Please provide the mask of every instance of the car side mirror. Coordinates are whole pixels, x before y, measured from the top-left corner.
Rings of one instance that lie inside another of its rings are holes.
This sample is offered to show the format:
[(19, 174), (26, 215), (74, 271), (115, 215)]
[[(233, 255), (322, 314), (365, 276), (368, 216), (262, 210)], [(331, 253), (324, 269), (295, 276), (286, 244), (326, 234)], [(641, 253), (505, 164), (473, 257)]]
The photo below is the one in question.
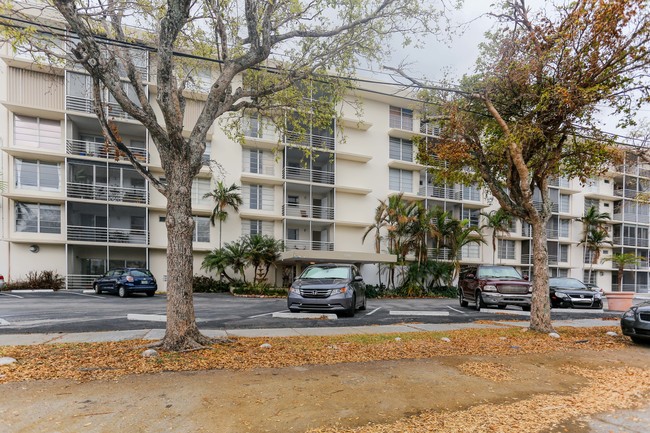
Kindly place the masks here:
[(528, 275), (524, 275), (523, 278), (526, 282), (527, 281), (529, 280), (529, 276)]
[(353, 280), (353, 281), (357, 282), (361, 282), (363, 281), (363, 277), (360, 275), (356, 275)]

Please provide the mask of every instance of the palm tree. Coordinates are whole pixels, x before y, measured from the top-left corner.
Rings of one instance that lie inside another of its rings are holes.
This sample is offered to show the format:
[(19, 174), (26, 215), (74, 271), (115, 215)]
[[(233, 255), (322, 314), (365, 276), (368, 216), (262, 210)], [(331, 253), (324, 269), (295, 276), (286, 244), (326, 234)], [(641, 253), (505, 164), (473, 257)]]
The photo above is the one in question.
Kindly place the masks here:
[(592, 228), (587, 235), (586, 241), (582, 241), (577, 245), (583, 244), (587, 251), (591, 251), (593, 254), (590, 261), (588, 279), (591, 283), (591, 279), (593, 264), (598, 263), (602, 249), (606, 245), (613, 246), (613, 242), (607, 239), (608, 235), (606, 231), (596, 228)]
[(472, 243), (486, 243), (479, 228), (474, 226), (470, 226), (468, 218), (461, 220), (452, 220), (450, 233), (447, 240), (447, 245), (449, 248), (450, 254), (450, 258), (454, 265), (454, 272), (448, 285), (450, 286), (452, 281), (456, 278), (460, 270), (461, 252), (463, 247)]
[(617, 265), (618, 274), (617, 275), (617, 279), (618, 291), (622, 291), (623, 287), (622, 286), (623, 276), (625, 267), (629, 265), (638, 265), (642, 261), (646, 260), (646, 258), (636, 255), (632, 253), (617, 253), (609, 257), (604, 258), (603, 261), (611, 261)]
[(497, 244), (497, 238), (500, 234), (507, 236), (509, 235), (509, 229), (513, 219), (511, 215), (507, 213), (504, 209), (500, 208), (500, 209), (486, 213), (481, 212), (480, 214), (485, 218), (485, 223), (478, 230), (482, 230), (486, 228), (492, 230), (493, 266), (495, 263)]
[(379, 203), (375, 210), (375, 214), (374, 218), (373, 223), (368, 226), (365, 231), (362, 237), (362, 243), (365, 242), (366, 237), (374, 230), (375, 232), (374, 238), (375, 242), (375, 251), (378, 255), (381, 251), (381, 242), (383, 238), (381, 234), (381, 230), (386, 227), (386, 213), (387, 205), (385, 201), (379, 199)]
[(451, 213), (442, 209), (441, 207), (437, 206), (430, 210), (428, 215), (429, 219), (429, 223), (428, 227), (430, 236), (435, 243), (434, 252), (436, 259), (438, 259), (440, 254), (440, 249), (447, 247), (448, 239), (453, 230), (453, 219)]
[[(591, 206), (584, 214), (581, 218), (575, 219), (583, 224), (583, 230), (581, 243), (583, 246), (583, 256), (586, 255), (588, 239), (590, 232), (594, 229), (607, 233), (607, 222), (611, 219), (608, 212), (601, 213), (596, 206)], [(591, 269), (590, 271), (589, 277), (591, 277)]]
[(239, 206), (243, 204), (242, 198), (239, 192), (240, 186), (233, 184), (228, 187), (226, 187), (222, 181), (218, 181), (216, 187), (212, 192), (207, 193), (202, 197), (206, 198), (210, 197), (216, 202), (210, 220), (213, 226), (215, 225), (215, 220), (219, 220), (219, 249), (222, 245), (222, 224), (227, 218), (228, 214), (226, 210), (227, 207), (232, 207), (237, 213), (239, 209)]
[(277, 240), (270, 236), (258, 234), (253, 234), (242, 239), (242, 243), (245, 249), (244, 257), (250, 265), (254, 267), (254, 278), (253, 285), (265, 279), (268, 274), (271, 265), (280, 258), (280, 253), (283, 248), (282, 242)]

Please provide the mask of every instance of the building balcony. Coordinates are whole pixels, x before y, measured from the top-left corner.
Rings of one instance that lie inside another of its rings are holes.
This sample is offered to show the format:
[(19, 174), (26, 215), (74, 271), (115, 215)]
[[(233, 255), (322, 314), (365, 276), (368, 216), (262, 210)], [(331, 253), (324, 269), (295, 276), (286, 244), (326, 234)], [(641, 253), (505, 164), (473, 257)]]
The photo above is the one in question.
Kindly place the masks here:
[(74, 198), (114, 202), (135, 203), (146, 204), (150, 201), (146, 188), (128, 187), (122, 187), (106, 185), (91, 184), (67, 182), (67, 197)]
[[(83, 112), (90, 114), (95, 114), (93, 100), (75, 96), (67, 95), (66, 98), (66, 108), (67, 110)], [(112, 102), (106, 103), (107, 109), (107, 116), (110, 117), (120, 119), (133, 120), (133, 117), (124, 112), (120, 105)]]
[(283, 207), (283, 215), (289, 217), (308, 218), (332, 220), (334, 219), (334, 207), (329, 207), (319, 206), (303, 205), (292, 203), (286, 203)]
[(285, 167), (283, 171), (283, 178), (287, 180), (293, 180), (325, 184), (333, 185), (335, 180), (335, 175), (333, 171), (314, 170), (312, 169), (296, 167)]
[(134, 244), (147, 245), (149, 236), (147, 230), (118, 228), (68, 225), (67, 230), (67, 239), (70, 241), (95, 242), (105, 243)]
[[(110, 158), (115, 159), (115, 153), (113, 149), (107, 149), (107, 146), (103, 143), (79, 140), (70, 140), (66, 140), (66, 153), (70, 155), (94, 157), (99, 158), (106, 159)], [(136, 148), (131, 148), (130, 150), (138, 161), (145, 163), (149, 163), (149, 154), (146, 149)]]
[(302, 134), (290, 131), (285, 134), (285, 140), (286, 144), (291, 145), (330, 150), (335, 150), (335, 138), (331, 136), (327, 136), (311, 134), (306, 133)]
[(285, 250), (300, 250), (323, 251), (334, 251), (334, 243), (332, 242), (318, 241), (300, 240), (284, 239)]

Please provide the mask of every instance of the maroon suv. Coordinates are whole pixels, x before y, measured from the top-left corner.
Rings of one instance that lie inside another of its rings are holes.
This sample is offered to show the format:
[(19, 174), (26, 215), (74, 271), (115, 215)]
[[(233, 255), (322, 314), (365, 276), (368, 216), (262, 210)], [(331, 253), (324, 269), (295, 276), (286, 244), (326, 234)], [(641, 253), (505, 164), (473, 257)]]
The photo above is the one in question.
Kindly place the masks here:
[(477, 311), (484, 307), (495, 306), (502, 309), (509, 305), (518, 305), (525, 311), (530, 311), (532, 286), (527, 277), (522, 277), (514, 267), (501, 265), (479, 265), (462, 268), (460, 273), (458, 294), (461, 307), (467, 307), (469, 302), (474, 303)]

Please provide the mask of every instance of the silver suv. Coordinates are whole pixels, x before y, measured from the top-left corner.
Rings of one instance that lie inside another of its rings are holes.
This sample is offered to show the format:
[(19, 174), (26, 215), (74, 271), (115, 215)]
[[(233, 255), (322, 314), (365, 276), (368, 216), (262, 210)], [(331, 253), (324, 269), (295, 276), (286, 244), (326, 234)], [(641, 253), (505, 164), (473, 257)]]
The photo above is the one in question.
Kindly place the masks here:
[(356, 309), (365, 310), (366, 306), (365, 285), (357, 267), (351, 264), (318, 264), (307, 267), (292, 284), (288, 294), (288, 307), (291, 312), (298, 312), (303, 310), (312, 311), (319, 311), (340, 312), (348, 316), (354, 316)]

